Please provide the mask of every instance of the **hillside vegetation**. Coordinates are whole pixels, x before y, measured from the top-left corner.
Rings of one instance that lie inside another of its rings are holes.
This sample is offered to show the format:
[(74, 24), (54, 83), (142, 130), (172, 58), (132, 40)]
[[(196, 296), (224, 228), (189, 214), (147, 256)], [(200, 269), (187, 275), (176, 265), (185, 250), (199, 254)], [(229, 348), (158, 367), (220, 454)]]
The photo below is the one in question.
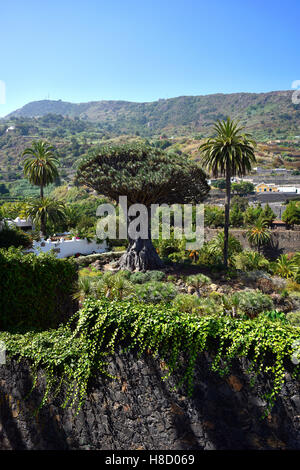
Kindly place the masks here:
[(138, 132), (146, 136), (168, 131), (178, 133), (198, 132), (204, 136), (208, 134), (210, 126), (218, 119), (223, 119), (230, 115), (232, 118), (239, 119), (258, 138), (282, 134), (287, 137), (290, 133), (298, 132), (300, 121), (300, 107), (292, 103), (292, 91), (278, 91), (267, 93), (251, 93), (217, 94), (202, 96), (184, 96), (168, 99), (162, 99), (153, 102), (139, 103), (123, 101), (98, 101), (78, 104), (59, 101), (46, 100), (29, 103), (20, 109), (10, 114), (7, 118), (18, 117), (34, 117), (41, 116), (51, 113), (94, 122), (101, 123), (102, 128), (107, 131), (121, 133), (133, 133)]
[(36, 192), (23, 178), (21, 153), (35, 139), (45, 139), (56, 145), (60, 158), (60, 174), (62, 182), (72, 182), (79, 158), (89, 152), (98, 145), (111, 144), (119, 144), (134, 140), (146, 139), (149, 143), (160, 148), (190, 154), (195, 160), (199, 158), (199, 146), (202, 139), (211, 134), (214, 121), (229, 116), (238, 119), (259, 143), (257, 150), (258, 165), (271, 168), (281, 166), (296, 168), (300, 165), (300, 146), (297, 137), (300, 133), (300, 106), (292, 104), (292, 91), (255, 94), (244, 93), (181, 97), (146, 103), (137, 103), (121, 101), (99, 101), (78, 104), (59, 101), (46, 100), (29, 103), (0, 121), (0, 184), (4, 185), (0, 191), (0, 196), (15, 198), (22, 196), (32, 195)]

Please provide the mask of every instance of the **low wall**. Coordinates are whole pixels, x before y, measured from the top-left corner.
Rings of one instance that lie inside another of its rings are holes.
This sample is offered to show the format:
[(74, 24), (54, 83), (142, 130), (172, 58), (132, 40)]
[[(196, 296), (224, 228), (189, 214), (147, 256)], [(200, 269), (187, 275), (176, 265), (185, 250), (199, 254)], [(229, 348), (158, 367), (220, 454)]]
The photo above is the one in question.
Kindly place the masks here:
[[(300, 250), (300, 230), (282, 230), (276, 229), (271, 231), (272, 237), (271, 244), (264, 249), (265, 254), (274, 259), (278, 257), (279, 255), (284, 254), (295, 252)], [(230, 229), (230, 234), (237, 238), (240, 242), (245, 250), (253, 249), (249, 243), (247, 237), (247, 230), (239, 229)], [(224, 229), (217, 229), (205, 228), (205, 241), (209, 241), (217, 235), (217, 234)]]
[(116, 380), (99, 377), (95, 380), (90, 395), (77, 416), (74, 410), (60, 408), (63, 397), (51, 398), (35, 417), (34, 412), (43, 395), (44, 381), (40, 376), (37, 389), (25, 400), (32, 384), (28, 365), (24, 362), (13, 361), (0, 367), (0, 449), (69, 449), (136, 450), (252, 449), (300, 449), (300, 384), (287, 375), (287, 381), (275, 406), (266, 419), (261, 419), (266, 403), (259, 397), (268, 387), (268, 377), (262, 377), (252, 389), (249, 384), (249, 379), (244, 370), (247, 364), (235, 362), (230, 376), (221, 378), (209, 368), (210, 359), (204, 355), (198, 360), (194, 396), (188, 399), (184, 388), (175, 393), (171, 388), (177, 381), (178, 376), (165, 383), (160, 376), (165, 373), (164, 364), (148, 355), (137, 358), (135, 354), (125, 353), (110, 360), (109, 371), (120, 378)]
[(33, 252), (38, 255), (41, 252), (47, 252), (53, 250), (56, 254), (58, 258), (64, 258), (72, 256), (76, 254), (87, 255), (94, 253), (104, 253), (107, 249), (107, 245), (105, 241), (99, 245), (95, 240), (90, 241), (90, 242), (86, 239), (78, 239), (74, 237), (70, 240), (66, 240), (62, 238), (56, 241), (51, 241), (51, 239), (46, 240), (42, 239), (40, 242), (34, 241), (33, 244), (32, 249), (25, 251), (28, 252)]

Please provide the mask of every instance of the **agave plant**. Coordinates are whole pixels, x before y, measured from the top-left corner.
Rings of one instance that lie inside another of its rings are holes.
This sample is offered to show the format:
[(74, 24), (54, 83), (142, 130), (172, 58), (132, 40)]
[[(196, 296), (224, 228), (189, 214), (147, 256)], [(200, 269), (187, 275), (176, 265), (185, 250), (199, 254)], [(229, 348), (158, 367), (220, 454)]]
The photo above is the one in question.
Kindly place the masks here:
[(299, 269), (299, 265), (297, 265), (297, 262), (293, 259), (295, 258), (289, 259), (287, 255), (281, 255), (273, 265), (273, 269), (275, 274), (279, 275), (281, 277), (288, 279), (292, 279), (296, 277), (298, 273)]
[(114, 274), (111, 272), (106, 272), (102, 277), (97, 283), (95, 287), (97, 296), (99, 297), (104, 296), (110, 299), (121, 300), (134, 296), (134, 288), (133, 284), (126, 279), (125, 276), (119, 273)]
[(80, 304), (82, 304), (84, 300), (88, 297), (95, 297), (95, 283), (92, 278), (80, 276), (78, 280), (76, 287), (76, 289), (73, 295), (73, 298), (79, 301)]

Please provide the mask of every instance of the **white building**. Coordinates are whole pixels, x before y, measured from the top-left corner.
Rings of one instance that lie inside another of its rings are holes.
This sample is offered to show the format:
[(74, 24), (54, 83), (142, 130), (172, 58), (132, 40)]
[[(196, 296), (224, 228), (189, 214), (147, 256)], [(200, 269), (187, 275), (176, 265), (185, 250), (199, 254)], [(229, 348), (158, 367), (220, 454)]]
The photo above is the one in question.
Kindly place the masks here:
[(278, 192), (291, 193), (300, 193), (300, 187), (290, 186), (277, 186)]
[(19, 217), (18, 216), (15, 220), (5, 219), (5, 220), (9, 226), (14, 226), (19, 228), (23, 230), (23, 231), (34, 230), (34, 225), (30, 218), (28, 219), (22, 219)]

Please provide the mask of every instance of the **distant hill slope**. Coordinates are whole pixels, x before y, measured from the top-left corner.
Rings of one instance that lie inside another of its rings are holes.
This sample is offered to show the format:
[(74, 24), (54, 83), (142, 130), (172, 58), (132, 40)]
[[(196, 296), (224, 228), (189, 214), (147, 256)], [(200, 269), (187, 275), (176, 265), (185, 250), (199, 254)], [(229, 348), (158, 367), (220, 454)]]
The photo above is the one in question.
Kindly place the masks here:
[(208, 135), (211, 130), (211, 125), (217, 120), (229, 116), (239, 119), (257, 138), (278, 137), (282, 136), (287, 137), (300, 134), (300, 106), (292, 103), (292, 91), (277, 91), (266, 93), (250, 93), (216, 94), (201, 96), (186, 96), (143, 103), (139, 103), (123, 101), (97, 101), (77, 104), (68, 102), (47, 100), (32, 102), (9, 114), (6, 118), (17, 117), (21, 118), (36, 117), (52, 113), (102, 124), (106, 130), (121, 133), (134, 133), (138, 132), (142, 135), (151, 135), (164, 132), (174, 132), (185, 134), (192, 132), (197, 132), (203, 136)]

